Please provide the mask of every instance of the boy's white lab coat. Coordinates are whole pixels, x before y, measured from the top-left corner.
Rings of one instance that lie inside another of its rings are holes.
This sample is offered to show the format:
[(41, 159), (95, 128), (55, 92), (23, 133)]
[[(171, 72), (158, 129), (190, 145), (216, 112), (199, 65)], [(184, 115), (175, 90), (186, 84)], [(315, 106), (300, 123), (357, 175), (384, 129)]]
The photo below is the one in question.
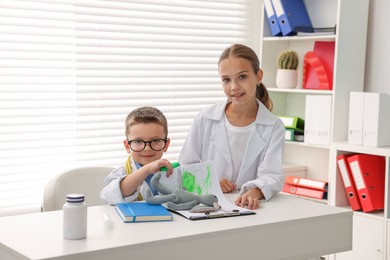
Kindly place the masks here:
[[(284, 176), (282, 173), (282, 161), (283, 161), (285, 129), (283, 122), (276, 116), (271, 113), (261, 102), (257, 100), (259, 107), (255, 122), (255, 126), (251, 131), (242, 162), (239, 174), (236, 181), (237, 187), (241, 189), (241, 194), (252, 188), (256, 187), (260, 188), (266, 200), (270, 199), (272, 196), (281, 191), (284, 183)], [(185, 142), (178, 161), (184, 165), (196, 162), (211, 160), (215, 163), (219, 180), (226, 178), (231, 180), (233, 173), (233, 168), (232, 163), (225, 125), (225, 108), (228, 102), (225, 101), (205, 109), (198, 114), (194, 120), (193, 124)]]
[[(100, 194), (101, 199), (109, 204), (113, 204), (123, 202), (127, 202), (136, 201), (140, 192), (142, 198), (145, 198), (146, 191), (149, 190), (148, 184), (144, 181), (133, 194), (127, 197), (123, 197), (120, 187), (120, 183), (127, 175), (126, 170), (124, 166), (120, 166), (111, 172), (104, 180), (104, 187)], [(133, 175), (137, 168), (132, 158), (131, 159), (131, 166)]]

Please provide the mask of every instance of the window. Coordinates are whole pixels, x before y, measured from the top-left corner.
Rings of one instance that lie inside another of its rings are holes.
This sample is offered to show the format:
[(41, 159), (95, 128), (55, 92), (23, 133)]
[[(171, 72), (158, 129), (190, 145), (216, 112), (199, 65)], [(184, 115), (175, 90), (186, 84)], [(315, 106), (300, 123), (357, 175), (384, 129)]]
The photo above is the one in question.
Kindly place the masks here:
[(0, 5), (0, 56), (0, 215), (5, 215), (40, 210), (44, 185), (51, 176), (67, 168), (88, 165), (122, 165), (128, 156), (123, 147), (125, 117), (134, 108), (146, 105), (155, 106), (162, 110), (168, 119), (171, 144), (165, 157), (170, 160), (176, 160), (194, 117), (201, 109), (224, 99), (219, 80), (217, 68), (218, 57), (222, 50), (233, 43), (239, 42), (257, 48), (259, 41), (258, 29), (260, 2), (240, 0), (190, 1), (178, 0), (168, 1), (146, 0), (133, 1), (61, 0), (33, 0), (29, 1), (1, 0)]

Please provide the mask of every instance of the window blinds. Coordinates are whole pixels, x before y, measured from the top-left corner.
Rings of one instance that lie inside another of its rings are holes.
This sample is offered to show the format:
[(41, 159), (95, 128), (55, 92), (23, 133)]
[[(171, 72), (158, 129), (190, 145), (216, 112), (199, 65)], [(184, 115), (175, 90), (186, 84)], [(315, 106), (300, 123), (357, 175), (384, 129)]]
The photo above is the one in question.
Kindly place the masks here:
[(165, 157), (170, 160), (176, 160), (194, 117), (201, 109), (224, 99), (218, 74), (217, 62), (220, 52), (232, 43), (257, 44), (258, 34), (253, 34), (259, 3), (253, 8), (254, 1), (237, 0), (225, 1), (174, 1), (144, 0), (134, 1), (60, 0), (48, 1), (41, 0), (29, 1), (1, 0), (0, 5), (0, 205), (0, 215), (40, 210), (44, 185), (51, 176), (69, 168), (90, 165), (123, 165), (127, 155), (123, 147), (124, 133), (124, 119), (129, 112), (138, 106), (154, 106), (162, 110), (168, 119), (171, 144)]

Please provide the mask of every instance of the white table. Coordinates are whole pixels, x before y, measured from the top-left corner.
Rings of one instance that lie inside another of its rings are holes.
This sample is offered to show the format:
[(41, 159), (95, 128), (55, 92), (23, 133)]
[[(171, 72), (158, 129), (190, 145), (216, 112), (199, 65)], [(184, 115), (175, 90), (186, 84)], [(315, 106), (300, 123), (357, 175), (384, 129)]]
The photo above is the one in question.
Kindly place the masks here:
[[(256, 215), (192, 221), (186, 219), (178, 215), (174, 215), (174, 220), (170, 222), (136, 223), (123, 223), (112, 206), (97, 206), (88, 208), (88, 228), (87, 239), (81, 240), (63, 240), (62, 235), (62, 211), (57, 211), (13, 216), (0, 218), (0, 259), (81, 259), (85, 260), (144, 259), (179, 260), (186, 259), (233, 259), (263, 259), (267, 260), (278, 259), (304, 259), (352, 249), (352, 211), (333, 207), (323, 204), (286, 195), (279, 194), (268, 202), (262, 202), (260, 209), (256, 210)], [(109, 214), (114, 223), (114, 229), (107, 229), (103, 224), (103, 213)]]

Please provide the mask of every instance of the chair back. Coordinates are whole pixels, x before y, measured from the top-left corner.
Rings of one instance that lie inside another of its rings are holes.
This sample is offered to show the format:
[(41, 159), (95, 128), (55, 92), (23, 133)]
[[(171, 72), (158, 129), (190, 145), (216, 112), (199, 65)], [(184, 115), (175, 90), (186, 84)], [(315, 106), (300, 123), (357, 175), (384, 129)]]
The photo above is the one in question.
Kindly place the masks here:
[(101, 205), (105, 204), (100, 198), (100, 193), (104, 185), (104, 179), (115, 167), (81, 167), (76, 169), (67, 170), (51, 178), (45, 186), (43, 202), (42, 207), (42, 211), (47, 211), (60, 210), (66, 201), (66, 195), (72, 193), (80, 193), (85, 195), (85, 203), (89, 206)]

